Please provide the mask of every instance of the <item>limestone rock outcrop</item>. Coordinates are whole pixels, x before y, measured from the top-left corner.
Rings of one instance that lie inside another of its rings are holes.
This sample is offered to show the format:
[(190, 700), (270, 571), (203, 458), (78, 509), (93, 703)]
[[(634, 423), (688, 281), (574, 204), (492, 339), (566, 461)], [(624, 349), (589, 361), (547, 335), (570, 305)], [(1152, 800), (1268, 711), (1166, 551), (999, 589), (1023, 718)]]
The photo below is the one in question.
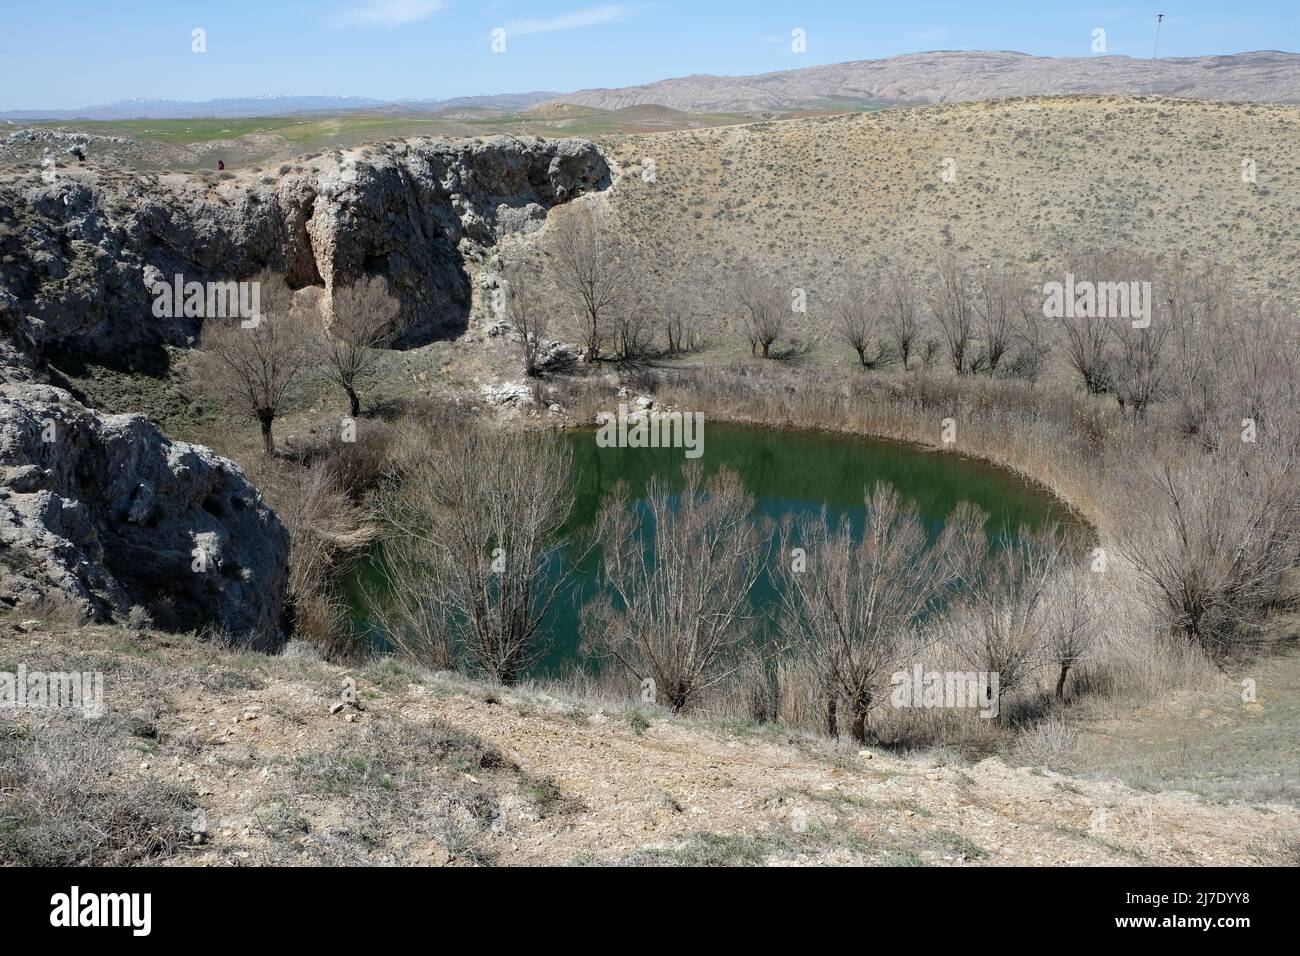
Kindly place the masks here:
[(271, 651), (284, 641), (280, 620), (287, 582), (288, 534), (237, 466), (200, 445), (168, 440), (142, 415), (101, 415), (81, 405), (62, 389), (31, 383), (0, 384), (0, 607), (21, 608), (59, 597), (98, 620), (122, 620), (133, 606), (144, 607), (160, 626), (178, 630), (215, 627), (244, 646)]
[(0, 335), (29, 357), (61, 352), (107, 364), (163, 362), (160, 345), (188, 345), (201, 329), (201, 317), (153, 315), (156, 282), (228, 282), (248, 279), (264, 269), (285, 274), (292, 287), (319, 286), (328, 298), (333, 289), (369, 275), (385, 275), (402, 304), (396, 347), (408, 347), (459, 334), (466, 327), (473, 297), (466, 263), (480, 261), (502, 235), (535, 231), (551, 207), (609, 185), (610, 173), (600, 150), (587, 141), (496, 138), (477, 140), (416, 139), (333, 151), (273, 170), (212, 174), (157, 174), (117, 170), (100, 163), (40, 170), (0, 183)]

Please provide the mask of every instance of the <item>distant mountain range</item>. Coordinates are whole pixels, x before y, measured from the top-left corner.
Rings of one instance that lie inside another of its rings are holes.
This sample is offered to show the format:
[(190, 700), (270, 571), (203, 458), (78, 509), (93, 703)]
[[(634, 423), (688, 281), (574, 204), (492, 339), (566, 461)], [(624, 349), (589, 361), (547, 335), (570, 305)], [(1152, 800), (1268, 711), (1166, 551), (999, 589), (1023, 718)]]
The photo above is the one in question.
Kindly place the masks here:
[(480, 109), (518, 111), (559, 96), (553, 91), (528, 93), (462, 97), (439, 100), (409, 100), (391, 101), (362, 97), (340, 96), (266, 96), (219, 99), (203, 101), (177, 101), (161, 99), (134, 99), (70, 110), (17, 110), (0, 112), (0, 118), (12, 121), (233, 118), (364, 111), (417, 115), (455, 109)]
[(1300, 102), (1300, 54), (1272, 51), (1208, 57), (1138, 60), (1123, 56), (1056, 58), (1000, 52), (939, 52), (910, 54), (886, 59), (858, 61), (742, 77), (695, 75), (626, 88), (583, 90), (555, 98), (560, 102), (611, 110), (635, 104), (652, 104), (693, 112), (751, 112), (833, 108), (865, 104), (933, 103), (1037, 95), (1084, 93), (1153, 93), (1198, 99), (1282, 102)]
[(431, 100), (385, 100), (344, 96), (266, 96), (203, 101), (129, 100), (71, 110), (17, 110), (0, 113), (8, 121), (227, 118), (369, 111), (401, 115), (423, 115), (461, 109), (515, 112), (560, 103), (610, 110), (639, 105), (654, 105), (695, 113), (720, 112), (747, 113), (976, 100), (1021, 96), (1084, 93), (1151, 93), (1197, 99), (1300, 103), (1300, 53), (1264, 51), (1218, 56), (1141, 60), (1123, 56), (1052, 58), (1005, 51), (981, 52), (941, 51), (812, 67), (741, 77), (695, 75), (624, 88), (582, 90), (572, 93), (537, 92)]

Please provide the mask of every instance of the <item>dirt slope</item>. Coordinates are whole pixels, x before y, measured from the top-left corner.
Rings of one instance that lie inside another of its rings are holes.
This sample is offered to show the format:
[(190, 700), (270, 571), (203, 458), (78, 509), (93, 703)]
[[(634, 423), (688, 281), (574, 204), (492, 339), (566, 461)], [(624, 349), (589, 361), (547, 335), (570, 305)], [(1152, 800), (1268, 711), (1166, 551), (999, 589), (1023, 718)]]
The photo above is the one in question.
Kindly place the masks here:
[[(26, 735), (21, 751), (67, 768), (93, 739), (104, 781), (82, 780), (65, 828), (44, 809), (28, 834), (114, 832), (97, 814), (97, 793), (140, 793), (138, 809), (179, 799), (185, 813), (202, 812), (206, 838), (128, 861), (188, 863), (646, 863), (1042, 865), (1241, 864), (1280, 859), (1300, 830), (1300, 813), (1292, 805), (1213, 805), (1187, 793), (1142, 793), (1121, 784), (1009, 767), (996, 758), (965, 766), (873, 753), (768, 728), (742, 729), (564, 701), (533, 688), (508, 692), (388, 662), (354, 672), (363, 710), (330, 710), (346, 672), (298, 652), (275, 658), (223, 651), (191, 639), (128, 633), (118, 628), (50, 629), (31, 621), (0, 632), (0, 668), (103, 669), (110, 714), (97, 722), (33, 709), (17, 716), (4, 733)], [(24, 814), (52, 805), (41, 785), (0, 760), (4, 813), (20, 824), (0, 833), (0, 858), (28, 862), (62, 852), (22, 844)], [(71, 858), (103, 861), (110, 850), (83, 835)]]

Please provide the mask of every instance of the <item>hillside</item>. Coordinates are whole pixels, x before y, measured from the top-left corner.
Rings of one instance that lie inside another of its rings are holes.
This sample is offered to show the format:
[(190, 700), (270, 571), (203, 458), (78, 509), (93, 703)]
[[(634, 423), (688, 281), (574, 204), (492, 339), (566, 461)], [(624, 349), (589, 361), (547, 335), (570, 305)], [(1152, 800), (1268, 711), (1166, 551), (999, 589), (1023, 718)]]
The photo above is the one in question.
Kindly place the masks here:
[[(712, 273), (716, 291), (743, 262), (767, 262), (809, 290), (811, 314), (851, 269), (878, 257), (902, 257), (921, 268), (949, 249), (978, 264), (1012, 263), (1032, 274), (1055, 269), (1054, 259), (1069, 249), (1126, 249), (1204, 257), (1238, 268), (1254, 288), (1292, 289), (1300, 276), (1295, 258), (1278, 253), (1300, 241), (1294, 210), (1300, 203), (1300, 160), (1292, 146), (1300, 129), (1300, 109), (1286, 106), (1242, 106), (1152, 98), (1074, 96), (945, 105), (627, 137), (610, 150), (616, 180), (610, 202), (628, 234), (667, 253), (677, 268)], [(1256, 183), (1241, 181), (1244, 159), (1255, 161)], [(940, 179), (946, 158), (955, 160), (953, 183)], [(654, 182), (642, 178), (642, 164), (654, 160)]]
[[(0, 636), (31, 665), (72, 661), (80, 668), (105, 670), (123, 704), (92, 723), (64, 715), (8, 721), (0, 735), (0, 766), (11, 771), (6, 827), (0, 829), (0, 864), (165, 863), (176, 865), (461, 865), (479, 863), (546, 865), (1241, 865), (1286, 862), (1300, 814), (1285, 798), (1254, 789), (1246, 801), (1218, 806), (1186, 792), (1143, 792), (1106, 774), (1079, 776), (939, 753), (908, 757), (831, 742), (794, 731), (677, 717), (656, 708), (567, 700), (535, 687), (503, 689), (391, 660), (350, 670), (324, 663), (299, 643), (278, 658), (230, 651), (188, 637), (101, 627), (74, 629), (32, 621), (0, 623)], [(335, 704), (347, 676), (355, 678), (360, 710)], [(1280, 735), (1265, 755), (1285, 762)], [(1231, 686), (1214, 695), (1230, 702)]]
[(1222, 56), (1161, 59), (1154, 63), (1123, 56), (1056, 58), (1001, 51), (939, 51), (736, 77), (693, 75), (626, 88), (581, 90), (555, 98), (562, 102), (612, 109), (641, 104), (656, 104), (686, 111), (748, 112), (941, 102), (1080, 93), (1141, 93), (1209, 100), (1272, 102), (1300, 102), (1300, 54), (1264, 51)]

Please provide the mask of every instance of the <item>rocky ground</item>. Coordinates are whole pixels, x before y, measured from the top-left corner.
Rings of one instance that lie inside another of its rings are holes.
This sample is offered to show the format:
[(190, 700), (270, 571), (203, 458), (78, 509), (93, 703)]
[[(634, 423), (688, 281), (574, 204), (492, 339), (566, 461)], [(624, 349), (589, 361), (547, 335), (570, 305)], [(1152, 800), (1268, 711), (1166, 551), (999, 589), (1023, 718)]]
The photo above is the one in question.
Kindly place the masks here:
[[(9, 793), (9, 826), (0, 829), (0, 862), (148, 862), (195, 865), (280, 863), (531, 864), (639, 864), (1173, 865), (1244, 864), (1294, 861), (1300, 814), (1292, 803), (1212, 803), (1187, 792), (1145, 792), (1119, 782), (1011, 766), (996, 757), (971, 764), (943, 754), (890, 755), (767, 727), (733, 726), (673, 717), (659, 711), (578, 701), (534, 687), (506, 690), (389, 662), (350, 670), (321, 663), (296, 644), (278, 658), (228, 651), (187, 638), (106, 627), (77, 631), (51, 623), (10, 621), (0, 633), (0, 668), (103, 669), (109, 715), (96, 721), (30, 709), (0, 725), (0, 778)], [(79, 779), (78, 829), (47, 828), (23, 815), (49, 807), (61, 778), (41, 782), (26, 774), (30, 762), (91, 752), (101, 755), (92, 779)], [(135, 843), (125, 852), (111, 844), (122, 827), (108, 792), (133, 794)], [(341, 687), (354, 678), (360, 707), (341, 703)]]

